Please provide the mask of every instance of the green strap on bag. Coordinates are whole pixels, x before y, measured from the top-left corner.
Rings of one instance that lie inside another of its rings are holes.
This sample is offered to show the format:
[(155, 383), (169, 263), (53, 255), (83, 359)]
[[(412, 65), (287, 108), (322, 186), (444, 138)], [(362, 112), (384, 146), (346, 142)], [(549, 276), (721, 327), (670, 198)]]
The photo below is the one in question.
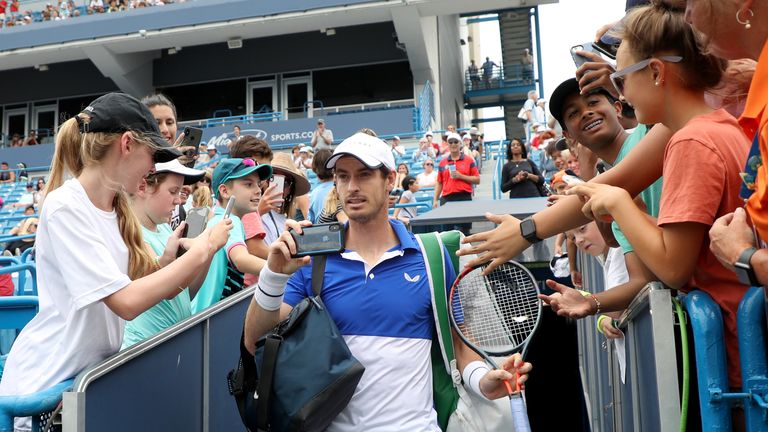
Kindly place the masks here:
[(433, 385), (433, 399), (438, 418), (438, 422), (442, 430), (446, 430), (451, 415), (456, 409), (459, 400), (459, 396), (456, 386), (461, 385), (461, 376), (456, 366), (451, 329), (448, 312), (448, 294), (446, 287), (445, 261), (448, 257), (455, 270), (459, 268), (459, 260), (455, 253), (459, 248), (462, 234), (458, 231), (448, 231), (439, 234), (435, 232), (420, 234), (416, 235), (427, 268), (432, 300), (435, 326), (436, 331), (431, 350)]

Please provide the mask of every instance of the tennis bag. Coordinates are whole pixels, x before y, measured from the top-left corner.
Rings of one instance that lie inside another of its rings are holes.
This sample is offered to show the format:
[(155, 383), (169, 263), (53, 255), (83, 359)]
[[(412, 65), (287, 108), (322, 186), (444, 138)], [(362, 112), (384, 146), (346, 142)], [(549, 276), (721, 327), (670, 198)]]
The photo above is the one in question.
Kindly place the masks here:
[(465, 389), (455, 357), (448, 311), (448, 293), (446, 289), (446, 265), (451, 265), (455, 270), (460, 268), (459, 258), (454, 254), (461, 246), (462, 233), (456, 230), (439, 233), (433, 232), (416, 235), (428, 272), (432, 297), (433, 311), (436, 331), (432, 346), (433, 403), (438, 416), (438, 422), (443, 432), (482, 432), (515, 431), (507, 400), (503, 398), (491, 401)]
[(237, 368), (228, 374), (229, 391), (235, 398), (244, 425), (252, 432), (316, 432), (324, 431), (350, 401), (364, 372), (364, 367), (354, 358), (320, 298), (325, 267), (325, 256), (314, 256), (313, 260), (312, 283), (315, 296), (303, 299), (279, 325), (256, 343), (256, 356), (251, 356), (241, 339), (241, 358)]

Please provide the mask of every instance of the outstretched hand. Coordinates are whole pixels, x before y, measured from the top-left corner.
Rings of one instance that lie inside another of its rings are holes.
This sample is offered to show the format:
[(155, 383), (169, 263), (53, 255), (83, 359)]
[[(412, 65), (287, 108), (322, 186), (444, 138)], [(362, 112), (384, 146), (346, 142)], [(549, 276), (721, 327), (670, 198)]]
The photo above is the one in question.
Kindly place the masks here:
[[(522, 357), (518, 352), (508, 357), (499, 365), (500, 369), (494, 369), (489, 371), (480, 381), (480, 391), (489, 399), (497, 399), (508, 395), (508, 391), (504, 382), (508, 380), (514, 389), (518, 383), (522, 387), (528, 378), (528, 374), (532, 369), (532, 364), (523, 361)], [(515, 376), (518, 377), (515, 384)]]
[(478, 256), (467, 263), (465, 267), (473, 267), (488, 262), (488, 267), (484, 270), (484, 274), (490, 273), (493, 269), (515, 257), (531, 245), (520, 234), (519, 220), (511, 215), (497, 215), (486, 213), (485, 218), (499, 226), (492, 230), (468, 236), (463, 239), (462, 244), (472, 244), (466, 248), (460, 248), (456, 254), (460, 256), (476, 254)]
[(557, 315), (575, 318), (581, 318), (594, 314), (593, 308), (594, 304), (589, 298), (585, 297), (577, 290), (548, 279), (546, 283), (548, 287), (557, 292), (551, 295), (538, 294), (538, 297), (546, 304), (550, 306)]

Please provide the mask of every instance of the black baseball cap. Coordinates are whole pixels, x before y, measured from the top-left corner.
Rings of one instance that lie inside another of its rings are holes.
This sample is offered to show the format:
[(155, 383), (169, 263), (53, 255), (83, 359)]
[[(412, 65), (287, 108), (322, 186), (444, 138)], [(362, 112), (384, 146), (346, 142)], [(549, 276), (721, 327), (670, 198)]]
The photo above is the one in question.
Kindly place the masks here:
[(83, 111), (91, 120), (87, 123), (80, 123), (80, 129), (82, 133), (93, 132), (118, 133), (129, 131), (141, 133), (145, 137), (151, 140), (158, 148), (154, 155), (154, 163), (168, 162), (178, 158), (182, 155), (180, 151), (169, 144), (161, 135), (156, 120), (148, 108), (137, 99), (124, 93), (108, 93), (91, 102)]
[[(553, 92), (549, 100), (549, 108), (550, 112), (555, 118), (563, 129), (567, 129), (564, 120), (564, 109), (565, 100), (570, 96), (574, 94), (580, 94), (580, 88), (578, 82), (575, 78), (570, 78), (570, 79), (563, 81)], [(589, 93), (594, 94), (598, 93), (604, 95), (612, 102), (617, 100), (605, 90), (600, 88)]]

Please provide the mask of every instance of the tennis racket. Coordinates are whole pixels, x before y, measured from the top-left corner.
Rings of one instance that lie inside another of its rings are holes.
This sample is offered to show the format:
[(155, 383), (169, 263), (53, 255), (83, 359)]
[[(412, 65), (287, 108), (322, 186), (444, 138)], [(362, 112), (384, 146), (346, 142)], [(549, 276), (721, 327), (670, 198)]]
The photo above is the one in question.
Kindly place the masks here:
[[(539, 291), (538, 286), (530, 272), (523, 266), (511, 260), (497, 267), (487, 275), (482, 274), (487, 264), (464, 270), (455, 281), (450, 292), (451, 324), (463, 342), (480, 355), (497, 370), (498, 365), (490, 356), (506, 356), (520, 351), (524, 358), (528, 344), (536, 330), (541, 319), (541, 304), (538, 298)], [(516, 432), (531, 432), (526, 409), (516, 376), (514, 389), (510, 382), (505, 382), (509, 394), (512, 416)]]

